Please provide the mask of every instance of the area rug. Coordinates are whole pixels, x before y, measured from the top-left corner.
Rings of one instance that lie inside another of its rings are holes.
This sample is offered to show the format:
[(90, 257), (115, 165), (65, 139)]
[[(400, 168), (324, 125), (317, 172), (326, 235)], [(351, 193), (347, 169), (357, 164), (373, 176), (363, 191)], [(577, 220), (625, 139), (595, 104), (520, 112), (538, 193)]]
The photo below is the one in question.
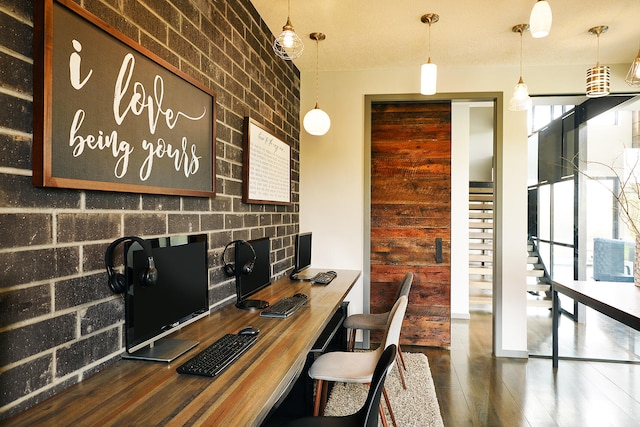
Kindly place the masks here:
[[(404, 359), (407, 367), (405, 374), (407, 389), (403, 389), (398, 372), (398, 367), (394, 365), (386, 378), (385, 385), (398, 426), (435, 427), (444, 427), (427, 358), (424, 354), (403, 352)], [(368, 386), (361, 384), (337, 383), (330, 394), (325, 411), (325, 415), (347, 415), (355, 412), (364, 404), (368, 391)], [(383, 402), (388, 423), (391, 427), (391, 419), (386, 411), (386, 406)]]

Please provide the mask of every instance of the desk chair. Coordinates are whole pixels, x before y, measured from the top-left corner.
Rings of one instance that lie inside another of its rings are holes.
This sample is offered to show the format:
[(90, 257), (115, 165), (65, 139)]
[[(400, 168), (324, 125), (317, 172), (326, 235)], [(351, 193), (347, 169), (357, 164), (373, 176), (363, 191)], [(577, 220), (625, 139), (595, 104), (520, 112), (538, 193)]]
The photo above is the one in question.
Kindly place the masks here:
[[(389, 312), (384, 313), (367, 314), (361, 313), (348, 316), (343, 323), (344, 327), (351, 330), (349, 336), (348, 349), (353, 352), (355, 345), (356, 330), (385, 330), (389, 316)], [(414, 276), (411, 271), (405, 274), (397, 293), (396, 300), (404, 295), (408, 297)], [(406, 366), (404, 361), (399, 343), (398, 348), (397, 356), (400, 360), (402, 366), (406, 371)], [(399, 363), (398, 367), (403, 388), (406, 389), (406, 381)]]
[[(365, 352), (349, 352), (339, 351), (322, 354), (313, 363), (309, 369), (309, 375), (312, 379), (317, 380), (316, 395), (314, 406), (314, 415), (323, 415), (327, 397), (327, 390), (328, 382), (359, 383), (371, 383), (376, 364), (385, 348), (393, 344), (397, 347), (407, 304), (407, 296), (401, 296), (396, 302), (391, 310), (382, 344), (376, 350)], [(382, 390), (394, 427), (396, 422), (384, 385)], [(382, 420), (386, 427), (386, 419), (383, 415)]]
[(396, 356), (396, 346), (392, 344), (385, 349), (378, 360), (373, 374), (369, 391), (365, 403), (358, 412), (345, 416), (323, 417), (307, 417), (295, 420), (285, 425), (285, 427), (377, 427), (378, 423), (378, 412), (383, 417), (385, 416), (381, 411), (380, 401), (384, 383), (387, 374)]

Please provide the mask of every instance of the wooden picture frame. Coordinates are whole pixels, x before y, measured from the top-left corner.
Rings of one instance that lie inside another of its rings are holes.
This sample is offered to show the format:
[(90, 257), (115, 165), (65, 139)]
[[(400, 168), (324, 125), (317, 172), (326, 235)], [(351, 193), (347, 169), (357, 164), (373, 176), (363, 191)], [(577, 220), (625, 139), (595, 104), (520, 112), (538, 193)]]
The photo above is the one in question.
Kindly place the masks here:
[(291, 146), (276, 137), (262, 125), (249, 117), (245, 117), (243, 129), (243, 202), (248, 203), (287, 205), (291, 204)]
[(34, 2), (34, 100), (32, 181), (35, 186), (209, 197), (215, 196), (215, 95), (213, 91), (69, 0), (44, 0)]

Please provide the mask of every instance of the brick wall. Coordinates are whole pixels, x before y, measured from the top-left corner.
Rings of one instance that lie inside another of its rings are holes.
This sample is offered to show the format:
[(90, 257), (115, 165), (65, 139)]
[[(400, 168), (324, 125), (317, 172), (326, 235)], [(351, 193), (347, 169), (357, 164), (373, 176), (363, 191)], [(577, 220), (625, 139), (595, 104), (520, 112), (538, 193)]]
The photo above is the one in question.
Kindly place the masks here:
[[(292, 64), (276, 59), (271, 50), (272, 35), (248, 0), (159, 1), (155, 0), (77, 0), (80, 5), (197, 80), (215, 90), (217, 100), (216, 171), (216, 198), (202, 198), (38, 188), (31, 185), (33, 0), (0, 0), (0, 419), (4, 419), (93, 374), (118, 359), (123, 349), (123, 301), (109, 292), (103, 263), (104, 251), (110, 242), (122, 235), (156, 236), (201, 232), (209, 233), (210, 301), (213, 310), (235, 301), (235, 284), (222, 271), (220, 257), (225, 244), (234, 239), (272, 238), (272, 274), (278, 278), (293, 266), (293, 235), (298, 232), (299, 120), (299, 73)], [(293, 171), (293, 204), (289, 206), (246, 204), (241, 202), (242, 180), (242, 122), (248, 114), (274, 131), (277, 137), (292, 145)]]

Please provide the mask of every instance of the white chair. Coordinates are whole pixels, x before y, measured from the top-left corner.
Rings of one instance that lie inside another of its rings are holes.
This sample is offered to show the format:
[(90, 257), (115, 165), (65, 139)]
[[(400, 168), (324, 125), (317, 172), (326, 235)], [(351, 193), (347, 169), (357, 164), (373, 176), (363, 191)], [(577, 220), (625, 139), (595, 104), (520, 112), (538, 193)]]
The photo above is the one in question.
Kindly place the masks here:
[[(382, 342), (376, 350), (364, 352), (345, 352), (341, 351), (325, 353), (316, 359), (309, 370), (309, 375), (312, 379), (317, 380), (316, 393), (314, 408), (314, 415), (323, 415), (326, 402), (328, 382), (361, 383), (371, 383), (373, 373), (377, 363), (384, 349), (391, 345), (398, 345), (402, 324), (406, 310), (408, 298), (402, 295), (396, 302), (391, 310)], [(383, 394), (394, 426), (396, 425), (395, 418), (385, 389), (383, 387)], [(386, 420), (382, 413), (382, 422), (386, 427)]]

